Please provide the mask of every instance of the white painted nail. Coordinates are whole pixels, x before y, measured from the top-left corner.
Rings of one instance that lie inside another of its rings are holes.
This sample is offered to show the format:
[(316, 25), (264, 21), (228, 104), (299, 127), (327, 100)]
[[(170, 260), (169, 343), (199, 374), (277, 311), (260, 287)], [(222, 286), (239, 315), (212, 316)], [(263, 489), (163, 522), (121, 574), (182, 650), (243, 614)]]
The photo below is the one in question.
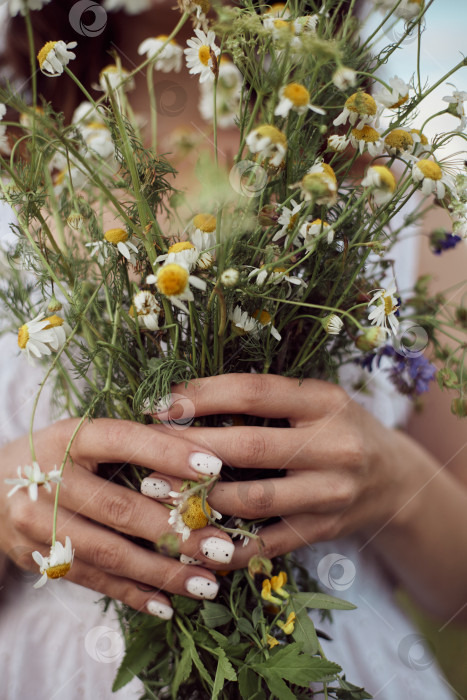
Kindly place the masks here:
[(201, 541), (201, 552), (210, 560), (221, 563), (229, 563), (233, 555), (236, 546), (231, 542), (221, 538), (215, 537), (210, 537)]
[(156, 499), (163, 498), (167, 498), (171, 490), (171, 485), (164, 480), (156, 478), (147, 477), (143, 479), (140, 488), (142, 494)]
[(212, 455), (199, 452), (191, 454), (189, 458), (189, 466), (200, 474), (213, 476), (219, 474), (222, 466), (222, 461), (218, 458)]
[(211, 580), (200, 576), (195, 576), (186, 580), (185, 585), (187, 591), (196, 597), (211, 600), (215, 598), (217, 594), (219, 586), (217, 582)]
[(149, 600), (146, 606), (147, 610), (150, 614), (165, 620), (170, 620), (173, 615), (173, 608), (165, 604), (155, 600)]
[(194, 558), (188, 556), (184, 554), (180, 554), (180, 559), (179, 559), (182, 564), (189, 565), (198, 565), (202, 563), (202, 562)]

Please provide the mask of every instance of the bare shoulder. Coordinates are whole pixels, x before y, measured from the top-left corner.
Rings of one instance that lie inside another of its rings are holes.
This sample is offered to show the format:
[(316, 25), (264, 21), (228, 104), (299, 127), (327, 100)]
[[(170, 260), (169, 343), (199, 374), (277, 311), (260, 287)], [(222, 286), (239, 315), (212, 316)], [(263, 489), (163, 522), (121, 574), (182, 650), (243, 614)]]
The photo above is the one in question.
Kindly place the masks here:
[[(467, 485), (467, 418), (459, 419), (450, 412), (451, 401), (454, 396), (453, 392), (441, 391), (434, 381), (430, 390), (424, 397), (423, 410), (413, 414), (408, 427), (408, 432), (421, 443), (450, 471)], [(467, 305), (467, 242), (458, 244), (455, 249), (446, 251), (443, 255), (435, 255), (431, 252), (427, 239), (426, 244), (421, 243), (419, 273), (432, 275), (431, 290), (438, 292), (449, 291), (446, 295), (451, 302)], [(430, 215), (426, 228), (427, 233), (444, 224), (449, 231), (450, 222), (448, 217), (441, 211), (434, 210)]]

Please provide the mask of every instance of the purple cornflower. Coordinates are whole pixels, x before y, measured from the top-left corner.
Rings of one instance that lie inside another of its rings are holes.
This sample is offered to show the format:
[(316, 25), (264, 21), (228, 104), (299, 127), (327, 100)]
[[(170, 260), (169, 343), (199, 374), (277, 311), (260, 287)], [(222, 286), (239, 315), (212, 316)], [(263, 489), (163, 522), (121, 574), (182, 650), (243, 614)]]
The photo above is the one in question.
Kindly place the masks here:
[(430, 242), (431, 248), (433, 253), (439, 255), (444, 251), (455, 247), (462, 239), (461, 237), (453, 233), (447, 232), (442, 229), (437, 229), (430, 234)]
[(393, 362), (392, 366), (384, 369), (389, 373), (389, 377), (400, 393), (410, 396), (413, 398), (429, 390), (429, 382), (435, 379), (436, 371), (436, 367), (431, 363), (422, 355), (414, 357), (406, 356), (396, 351), (392, 345), (387, 345), (376, 352), (366, 356), (360, 363), (367, 370), (372, 371), (375, 363), (379, 369), (381, 361), (384, 356), (392, 358)]

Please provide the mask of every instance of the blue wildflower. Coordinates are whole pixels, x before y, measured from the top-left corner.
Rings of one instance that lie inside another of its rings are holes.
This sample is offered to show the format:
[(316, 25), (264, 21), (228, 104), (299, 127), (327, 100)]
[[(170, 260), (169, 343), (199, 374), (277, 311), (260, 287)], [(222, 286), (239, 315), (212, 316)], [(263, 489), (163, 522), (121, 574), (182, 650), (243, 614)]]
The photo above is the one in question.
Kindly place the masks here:
[(462, 239), (461, 237), (453, 233), (447, 232), (443, 229), (437, 229), (430, 234), (430, 244), (433, 253), (439, 255), (444, 251), (455, 247)]
[(383, 357), (390, 357), (393, 361), (392, 367), (383, 369), (389, 373), (389, 377), (400, 393), (410, 396), (413, 398), (429, 390), (429, 383), (434, 380), (436, 373), (436, 367), (422, 355), (414, 357), (406, 356), (396, 351), (392, 345), (386, 345), (375, 352), (369, 354), (359, 362), (363, 367), (369, 371), (373, 370), (375, 366), (379, 368)]

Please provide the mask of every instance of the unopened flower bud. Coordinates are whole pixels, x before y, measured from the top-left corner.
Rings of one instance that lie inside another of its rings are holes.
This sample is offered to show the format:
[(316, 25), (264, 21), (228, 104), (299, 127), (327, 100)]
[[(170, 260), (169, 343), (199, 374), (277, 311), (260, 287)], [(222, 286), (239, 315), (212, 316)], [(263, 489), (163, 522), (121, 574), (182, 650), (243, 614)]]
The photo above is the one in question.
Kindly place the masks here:
[(234, 287), (237, 285), (239, 278), (239, 271), (233, 268), (228, 268), (221, 274), (220, 278), (221, 284), (225, 287)]
[(385, 329), (375, 326), (365, 330), (356, 340), (355, 343), (356, 347), (364, 352), (368, 352), (381, 346), (385, 342), (387, 335)]
[(47, 311), (52, 314), (56, 313), (62, 309), (62, 304), (56, 299), (55, 295), (53, 295), (49, 302), (48, 306), (47, 307)]
[(83, 227), (84, 218), (80, 213), (76, 212), (72, 212), (67, 218), (67, 222), (70, 227), (74, 230), (79, 230)]
[(258, 574), (267, 576), (271, 576), (272, 571), (273, 567), (271, 560), (267, 558), (257, 555), (252, 556), (248, 563), (248, 570), (249, 574), (253, 577)]
[(463, 418), (467, 416), (467, 399), (463, 398), (464, 397), (460, 397), (453, 400), (451, 404), (451, 412), (459, 418)]
[(258, 215), (258, 222), (263, 226), (270, 226), (276, 224), (279, 217), (276, 206), (272, 204), (268, 204), (263, 207), (260, 211)]
[(344, 326), (343, 322), (341, 318), (335, 314), (330, 314), (321, 320), (324, 329), (328, 334), (333, 335), (338, 335)]

